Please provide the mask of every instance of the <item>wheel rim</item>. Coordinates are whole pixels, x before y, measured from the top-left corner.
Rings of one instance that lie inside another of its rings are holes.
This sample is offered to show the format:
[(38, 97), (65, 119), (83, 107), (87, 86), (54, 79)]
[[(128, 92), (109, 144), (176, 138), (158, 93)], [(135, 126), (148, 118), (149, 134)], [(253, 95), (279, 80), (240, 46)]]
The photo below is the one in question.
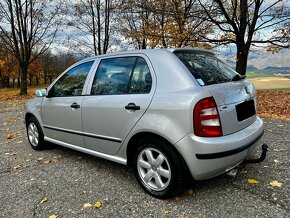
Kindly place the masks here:
[(35, 124), (34, 123), (30, 123), (28, 126), (28, 134), (29, 142), (30, 142), (32, 146), (36, 147), (38, 145), (39, 139), (39, 135), (38, 130)]
[(142, 181), (146, 187), (157, 191), (161, 191), (167, 188), (171, 180), (171, 169), (168, 161), (166, 157), (158, 150), (157, 149), (148, 147), (148, 148), (143, 149), (139, 154), (137, 161), (137, 167), (139, 175)]

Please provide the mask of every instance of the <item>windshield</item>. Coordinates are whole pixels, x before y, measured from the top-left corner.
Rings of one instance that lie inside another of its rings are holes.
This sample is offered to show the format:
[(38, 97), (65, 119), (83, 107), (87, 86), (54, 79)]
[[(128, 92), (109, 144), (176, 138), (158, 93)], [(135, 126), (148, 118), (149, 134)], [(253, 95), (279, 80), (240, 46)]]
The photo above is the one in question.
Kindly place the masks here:
[(212, 55), (204, 52), (181, 51), (177, 51), (173, 53), (184, 63), (184, 64), (192, 74), (201, 86), (208, 85), (223, 83), (229, 82), (233, 81), (233, 78), (239, 74), (227, 65)]

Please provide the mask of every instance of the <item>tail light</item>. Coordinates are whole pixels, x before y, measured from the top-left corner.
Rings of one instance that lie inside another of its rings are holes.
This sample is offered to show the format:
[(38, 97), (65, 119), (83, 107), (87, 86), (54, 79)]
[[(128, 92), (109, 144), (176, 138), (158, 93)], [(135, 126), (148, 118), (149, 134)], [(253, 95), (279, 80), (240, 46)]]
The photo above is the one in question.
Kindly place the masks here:
[(193, 119), (194, 127), (194, 132), (196, 136), (207, 137), (215, 137), (222, 136), (222, 129), (221, 125), (220, 118), (217, 108), (216, 103), (213, 97), (209, 97), (201, 100), (197, 103), (194, 109)]

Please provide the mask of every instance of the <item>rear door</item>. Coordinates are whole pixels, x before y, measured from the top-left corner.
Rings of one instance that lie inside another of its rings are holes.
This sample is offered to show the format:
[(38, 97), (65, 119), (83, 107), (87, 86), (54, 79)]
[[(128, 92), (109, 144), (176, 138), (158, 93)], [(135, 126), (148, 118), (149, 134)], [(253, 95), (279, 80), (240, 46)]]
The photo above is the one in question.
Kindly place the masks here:
[(84, 85), (88, 74), (94, 62), (95, 61), (89, 61), (78, 65), (69, 70), (61, 77), (58, 80), (52, 87), (49, 91), (48, 96), (43, 99), (42, 106), (42, 116), (44, 127), (45, 135), (51, 139), (75, 145), (84, 147), (84, 142), (82, 134), (81, 111), (82, 110), (81, 105), (83, 98), (82, 94)]
[(121, 146), (123, 141), (134, 126), (146, 111), (151, 101), (155, 87), (155, 78), (152, 69), (146, 56), (124, 56), (126, 57), (106, 58), (101, 59), (90, 89), (89, 95), (84, 97), (82, 108), (82, 117), (84, 137), (85, 143), (87, 148), (110, 155), (116, 154)]

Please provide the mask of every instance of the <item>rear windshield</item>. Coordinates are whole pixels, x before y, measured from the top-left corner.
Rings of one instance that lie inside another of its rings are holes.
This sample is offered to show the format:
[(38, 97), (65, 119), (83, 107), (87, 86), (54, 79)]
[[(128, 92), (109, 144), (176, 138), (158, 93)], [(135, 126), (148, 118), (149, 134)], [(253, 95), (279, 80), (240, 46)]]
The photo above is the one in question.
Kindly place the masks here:
[(201, 86), (208, 85), (223, 83), (230, 82), (238, 73), (221, 61), (212, 55), (204, 52), (178, 51), (173, 52), (184, 64), (192, 74)]

